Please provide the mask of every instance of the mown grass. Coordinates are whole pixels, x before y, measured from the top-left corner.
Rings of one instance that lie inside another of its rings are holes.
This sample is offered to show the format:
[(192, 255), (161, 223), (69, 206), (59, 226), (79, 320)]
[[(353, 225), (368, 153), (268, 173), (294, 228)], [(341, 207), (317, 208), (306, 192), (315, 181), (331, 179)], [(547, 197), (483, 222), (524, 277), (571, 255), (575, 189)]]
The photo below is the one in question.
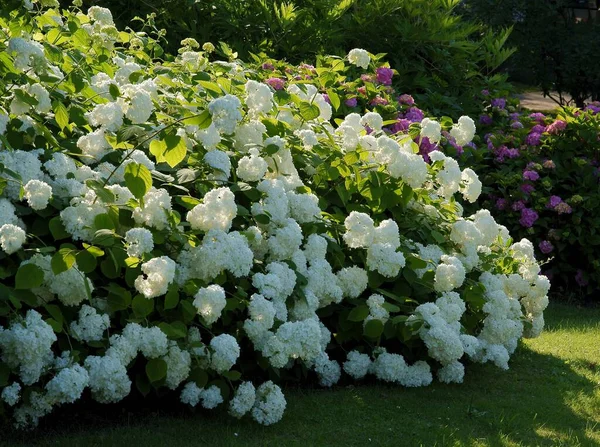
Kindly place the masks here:
[(510, 371), (501, 371), (489, 365), (470, 365), (463, 385), (445, 385), (437, 383), (427, 388), (411, 389), (375, 384), (340, 387), (333, 390), (286, 389), (288, 407), (282, 422), (270, 427), (260, 426), (249, 419), (238, 421), (226, 415), (224, 411), (173, 414), (154, 411), (140, 416), (131, 412), (114, 415), (67, 413), (55, 416), (36, 431), (26, 434), (5, 431), (3, 442), (12, 445), (109, 446), (186, 446), (191, 445), (238, 446), (250, 445), (413, 446), (527, 446), (545, 445), (586, 446), (600, 445), (600, 309), (581, 309), (553, 303), (547, 313), (547, 329), (539, 339), (525, 340), (512, 360)]

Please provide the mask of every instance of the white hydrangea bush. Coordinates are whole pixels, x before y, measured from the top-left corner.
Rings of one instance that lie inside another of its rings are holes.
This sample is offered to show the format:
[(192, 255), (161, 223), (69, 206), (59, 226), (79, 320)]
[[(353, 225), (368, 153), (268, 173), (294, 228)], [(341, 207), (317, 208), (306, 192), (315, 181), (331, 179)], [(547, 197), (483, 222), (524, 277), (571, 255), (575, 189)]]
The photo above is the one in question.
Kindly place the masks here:
[[(370, 376), (411, 387), (428, 385), (433, 381), (462, 382), (471, 362), (490, 362), (505, 370), (521, 336), (537, 336), (543, 329), (549, 282), (540, 272), (529, 240), (513, 241), (486, 209), (464, 217), (460, 201), (475, 202), (482, 188), (476, 173), (438, 151), (431, 152), (429, 164), (418, 153), (415, 137), (441, 141), (445, 128), (462, 145), (474, 138), (474, 123), (467, 116), (448, 126), (428, 117), (405, 132), (387, 135), (384, 117), (373, 109), (333, 119), (340, 102), (324, 95), (317, 83), (291, 80), (286, 89), (275, 89), (254, 67), (235, 60), (214, 62), (190, 39), (172, 61), (153, 62), (161, 54), (156, 39), (116, 30), (109, 10), (94, 6), (85, 14), (77, 10), (33, 9), (12, 0), (15, 6), (0, 15), (0, 198), (0, 398), (18, 427), (29, 427), (56, 408), (86, 396), (105, 404), (120, 402), (132, 393), (166, 389), (178, 394), (182, 403), (209, 409), (226, 406), (233, 417), (248, 415), (266, 426), (281, 419), (287, 403), (279, 385), (268, 379), (307, 376), (325, 387)], [(343, 83), (346, 69), (367, 68), (373, 59), (366, 50), (353, 49), (337, 75)]]

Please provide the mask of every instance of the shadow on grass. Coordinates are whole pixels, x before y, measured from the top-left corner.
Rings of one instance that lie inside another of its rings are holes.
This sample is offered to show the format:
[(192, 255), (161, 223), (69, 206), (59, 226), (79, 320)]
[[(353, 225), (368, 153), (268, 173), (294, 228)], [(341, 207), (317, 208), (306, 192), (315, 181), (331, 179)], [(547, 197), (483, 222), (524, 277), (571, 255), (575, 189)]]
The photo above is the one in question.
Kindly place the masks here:
[[(588, 375), (585, 359), (575, 358), (568, 361), (522, 345), (513, 358), (510, 371), (501, 371), (489, 365), (468, 365), (464, 385), (435, 384), (427, 388), (412, 389), (369, 383), (327, 390), (304, 388), (288, 388), (285, 392), (288, 404), (283, 421), (271, 427), (260, 426), (247, 417), (240, 421), (227, 416), (225, 410), (191, 412), (176, 403), (176, 398), (172, 397), (146, 402), (130, 400), (125, 405), (109, 406), (93, 404), (67, 406), (42, 421), (38, 429), (29, 433), (5, 431), (3, 441), (11, 445), (105, 445), (124, 446), (203, 445), (399, 445), (403, 446), (434, 445), (498, 446), (517, 445), (597, 445), (600, 413), (596, 384), (589, 376), (599, 374), (593, 361)], [(588, 319), (580, 313), (554, 305), (549, 314), (549, 333), (560, 328), (585, 329), (590, 327)]]

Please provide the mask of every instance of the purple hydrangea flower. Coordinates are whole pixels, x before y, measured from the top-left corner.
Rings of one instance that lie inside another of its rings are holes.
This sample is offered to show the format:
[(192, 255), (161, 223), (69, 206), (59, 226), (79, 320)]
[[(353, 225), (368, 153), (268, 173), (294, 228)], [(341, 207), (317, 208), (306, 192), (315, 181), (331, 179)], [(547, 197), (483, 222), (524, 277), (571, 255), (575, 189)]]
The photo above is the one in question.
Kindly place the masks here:
[(484, 88), (481, 92), (482, 95), (485, 96), (489, 96), (489, 90), (485, 89)]
[(437, 144), (433, 143), (431, 143), (429, 139), (426, 137), (420, 139), (419, 144), (419, 150), (418, 154), (422, 156), (427, 163), (430, 163), (430, 159), (429, 154), (430, 153), (438, 149), (438, 148)]
[(525, 203), (521, 200), (517, 200), (519, 201), (514, 202), (512, 206), (513, 211), (520, 211), (524, 209), (525, 207)]
[(424, 117), (424, 113), (419, 108), (415, 107), (410, 107), (405, 114), (404, 118), (412, 122), (420, 122), (422, 121)]
[(388, 100), (377, 95), (376, 97), (371, 100), (369, 104), (374, 106), (379, 105), (386, 105), (388, 104)]
[(356, 107), (357, 105), (357, 98), (355, 97), (351, 98), (348, 98), (345, 102), (345, 104), (349, 107)]
[(372, 82), (373, 80), (372, 76), (368, 74), (362, 74), (361, 76), (361, 80), (366, 83), (367, 82)]
[(380, 67), (376, 69), (376, 77), (378, 82), (384, 85), (392, 85), (393, 70), (387, 67)]
[(493, 118), (488, 115), (481, 115), (479, 118), (479, 122), (482, 124), (487, 125), (491, 125), (493, 122)]
[(543, 122), (545, 118), (545, 115), (542, 113), (537, 112), (530, 114), (529, 117), (534, 120), (539, 122)]
[(511, 124), (511, 128), (516, 129), (520, 129), (524, 127), (522, 123), (519, 121), (513, 121)]
[(558, 204), (562, 203), (562, 201), (561, 197), (554, 195), (552, 195), (549, 199), (549, 201), (547, 205), (548, 208), (555, 208)]
[(522, 184), (520, 188), (522, 192), (528, 195), (535, 191), (535, 187), (533, 185), (529, 184)]
[(266, 62), (261, 65), (262, 69), (267, 70), (273, 71), (275, 68), (273, 64), (268, 62)]
[(538, 146), (540, 143), (541, 138), (541, 134), (539, 133), (531, 133), (527, 136), (526, 141), (526, 143), (531, 146)]
[(499, 109), (504, 109), (506, 105), (506, 100), (503, 98), (494, 98), (496, 99), (492, 99), (491, 102), (492, 107), (495, 107)]
[(537, 212), (532, 209), (528, 208), (523, 208), (521, 211), (521, 217), (519, 221), (522, 226), (526, 228), (528, 228), (532, 227), (535, 222), (538, 218), (539, 217), (537, 213)]
[(535, 181), (539, 179), (539, 175), (536, 171), (530, 170), (525, 170), (523, 173), (523, 179), (533, 181)]
[(399, 119), (389, 128), (391, 133), (394, 134), (408, 130), (409, 127), (411, 123), (409, 120), (405, 119)]
[(274, 89), (277, 90), (283, 90), (285, 85), (285, 81), (283, 79), (274, 77), (273, 78), (269, 78), (264, 82), (269, 85)]
[(495, 205), (498, 210), (506, 210), (508, 207), (509, 203), (506, 199), (502, 198), (498, 199), (497, 198)]
[(554, 247), (549, 241), (545, 240), (539, 243), (539, 247), (542, 253), (547, 254), (548, 254), (553, 251)]
[(398, 101), (401, 104), (405, 104), (409, 106), (410, 106), (414, 105), (415, 102), (413, 97), (411, 95), (405, 94), (403, 94), (399, 96)]
[(324, 100), (329, 104), (331, 104), (330, 98), (329, 98), (328, 94), (324, 93), (322, 95)]

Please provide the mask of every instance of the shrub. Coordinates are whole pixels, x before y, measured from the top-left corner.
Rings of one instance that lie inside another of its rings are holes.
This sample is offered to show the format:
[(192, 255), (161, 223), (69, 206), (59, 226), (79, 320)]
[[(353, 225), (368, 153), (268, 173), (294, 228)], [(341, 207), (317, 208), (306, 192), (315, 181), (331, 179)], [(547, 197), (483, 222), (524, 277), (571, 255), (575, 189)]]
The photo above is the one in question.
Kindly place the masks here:
[(588, 1), (556, 0), (551, 2), (545, 1), (513, 0), (503, 2), (501, 7), (493, 0), (469, 0), (463, 3), (466, 7), (466, 15), (482, 21), (493, 28), (502, 29), (508, 26), (514, 27), (507, 44), (518, 48), (517, 52), (508, 62), (509, 70), (515, 79), (540, 86), (546, 95), (557, 91), (559, 95), (557, 99), (562, 105), (566, 104), (566, 94), (570, 95), (574, 103), (579, 107), (583, 107), (586, 99), (600, 100), (600, 77), (596, 68), (596, 60), (600, 50), (600, 23), (597, 19), (577, 21), (571, 8), (581, 5), (587, 6)]
[(523, 113), (510, 106), (505, 107), (505, 99), (493, 99), (488, 113), (482, 116), (481, 132), (486, 134), (484, 142), (489, 150), (472, 156), (470, 164), (480, 174), (484, 184), (484, 205), (493, 211), (497, 219), (508, 227), (513, 234), (532, 239), (539, 255), (547, 264), (544, 268), (552, 278), (558, 294), (582, 297), (590, 293), (600, 282), (597, 252), (600, 241), (600, 229), (595, 211), (600, 204), (598, 140), (600, 136), (600, 104), (591, 104), (585, 110), (565, 109), (555, 117), (547, 117), (540, 113)]
[[(549, 282), (540, 272), (527, 239), (513, 244), (507, 231), (483, 209), (464, 219), (456, 195), (475, 201), (482, 187), (475, 173), (438, 151), (430, 152), (431, 166), (424, 162), (413, 139), (444, 140), (440, 123), (428, 117), (389, 137), (384, 134), (382, 115), (367, 109), (348, 115), (334, 127), (326, 98), (307, 80), (292, 82), (282, 91), (263, 82), (265, 70), (238, 60), (209, 63), (206, 56), (212, 48), (189, 39), (173, 63), (154, 60), (160, 53), (153, 35), (117, 31), (108, 10), (96, 7), (83, 14), (76, 9), (59, 14), (55, 9), (26, 10), (16, 1), (1, 11), (0, 65), (2, 165), (0, 322), (2, 406), (13, 406), (17, 426), (31, 426), (55, 407), (89, 397), (103, 404), (121, 401), (131, 393), (179, 392), (182, 403), (212, 409), (228, 400), (229, 412), (239, 418), (248, 413), (262, 425), (280, 420), (287, 403), (276, 381), (317, 379), (322, 386), (333, 386), (343, 375), (359, 380), (367, 374), (406, 386), (427, 386), (435, 373), (442, 382), (461, 382), (468, 362), (492, 362), (505, 369), (521, 335), (535, 336), (541, 332)], [(346, 61), (374, 70), (369, 53), (357, 49), (346, 59), (324, 58), (324, 64), (338, 64), (338, 77), (355, 71)], [(455, 124), (442, 121), (454, 143), (466, 144), (476, 131), (472, 121), (464, 116)]]
[[(397, 81), (404, 91), (411, 92), (422, 106), (433, 113), (457, 117), (465, 113), (477, 113), (479, 104), (473, 101), (473, 94), (489, 82), (498, 83), (503, 81), (502, 75), (494, 76), (496, 68), (510, 56), (512, 50), (503, 47), (509, 32), (504, 30), (493, 33), (456, 13), (459, 0), (298, 0), (287, 2), (222, 0), (207, 2), (194, 2), (186, 0), (131, 0), (125, 1), (104, 0), (99, 2), (86, 2), (120, 10), (120, 23), (127, 26), (136, 15), (143, 17), (153, 12), (156, 26), (167, 30), (168, 47), (175, 53), (182, 38), (193, 37), (200, 41), (224, 41), (244, 59), (261, 52), (276, 59), (285, 59), (295, 64), (312, 61), (318, 53), (344, 55), (351, 49), (357, 47), (365, 48), (374, 53), (387, 53), (391, 65), (398, 73)], [(142, 29), (139, 21), (130, 24), (136, 29)]]

